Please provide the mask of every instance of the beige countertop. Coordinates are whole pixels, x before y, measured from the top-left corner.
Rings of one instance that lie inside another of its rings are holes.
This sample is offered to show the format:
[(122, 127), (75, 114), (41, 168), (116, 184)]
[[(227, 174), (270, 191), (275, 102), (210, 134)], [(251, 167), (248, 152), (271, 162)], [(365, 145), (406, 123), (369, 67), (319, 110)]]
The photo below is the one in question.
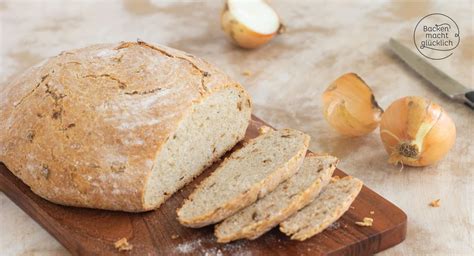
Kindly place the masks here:
[[(165, 1), (133, 0), (67, 1), (0, 0), (0, 82), (7, 82), (12, 76), (46, 57), (55, 55), (64, 50), (101, 42), (113, 42), (138, 39), (163, 44), (193, 53), (216, 64), (243, 84), (251, 92), (255, 104), (254, 113), (276, 127), (290, 127), (303, 130), (313, 137), (310, 148), (314, 151), (326, 151), (341, 158), (340, 168), (361, 179), (370, 187), (403, 209), (408, 214), (408, 232), (406, 240), (401, 244), (385, 251), (379, 255), (468, 255), (474, 251), (473, 177), (474, 155), (474, 112), (463, 106), (449, 100), (399, 60), (388, 48), (388, 38), (395, 37), (410, 43), (414, 26), (424, 15), (435, 12), (447, 14), (458, 23), (461, 33), (461, 43), (452, 56), (434, 63), (462, 83), (473, 89), (474, 60), (473, 1), (412, 1), (402, 2), (380, 1), (271, 1), (288, 28), (288, 32), (278, 37), (268, 45), (253, 51), (241, 50), (229, 44), (220, 29), (219, 20), (222, 1)], [(457, 126), (457, 141), (449, 154), (438, 164), (424, 168), (397, 167), (389, 165), (377, 131), (363, 137), (350, 139), (339, 136), (327, 124), (321, 115), (321, 94), (330, 82), (342, 74), (350, 71), (358, 73), (371, 86), (380, 105), (385, 109), (395, 99), (408, 95), (422, 95), (442, 105), (448, 112)], [(0, 250), (2, 255), (64, 255), (68, 252), (51, 236), (4, 195), (0, 192)], [(428, 202), (440, 198), (441, 208), (428, 207)], [(243, 71), (249, 71), (251, 75), (245, 76)]]

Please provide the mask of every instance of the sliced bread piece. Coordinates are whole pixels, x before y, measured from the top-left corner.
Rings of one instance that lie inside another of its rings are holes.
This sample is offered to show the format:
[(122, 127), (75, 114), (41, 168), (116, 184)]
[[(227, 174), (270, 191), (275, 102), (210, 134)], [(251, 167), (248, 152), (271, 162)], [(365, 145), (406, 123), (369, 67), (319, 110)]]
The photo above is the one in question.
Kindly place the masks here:
[(249, 205), (273, 190), (282, 182), (292, 176), (298, 170), (302, 163), (311, 137), (299, 131), (290, 129), (276, 130), (270, 130), (254, 139), (250, 140), (241, 148), (232, 153), (217, 169), (196, 188), (180, 209), (177, 210), (178, 219), (181, 224), (191, 227), (200, 227), (218, 222), (228, 217), (243, 208)]
[(332, 156), (319, 156), (315, 154), (308, 154), (298, 172), (287, 180), (282, 183), (273, 191), (246, 208), (238, 212), (217, 225), (215, 229), (215, 234), (219, 242), (224, 243), (243, 238), (255, 239), (283, 221), (303, 207), (310, 203), (329, 182), (338, 160)]
[(310, 204), (280, 224), (280, 231), (291, 237), (291, 239), (303, 241), (321, 232), (338, 219), (346, 212), (361, 190), (363, 183), (359, 179), (348, 176), (341, 179), (334, 179), (328, 184), (317, 198)]

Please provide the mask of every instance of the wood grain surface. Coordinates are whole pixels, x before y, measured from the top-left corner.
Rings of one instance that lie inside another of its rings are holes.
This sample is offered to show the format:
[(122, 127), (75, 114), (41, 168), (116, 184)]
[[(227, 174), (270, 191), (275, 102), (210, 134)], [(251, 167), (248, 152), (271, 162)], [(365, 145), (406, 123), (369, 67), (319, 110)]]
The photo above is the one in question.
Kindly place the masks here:
[[(218, 244), (213, 235), (213, 227), (194, 229), (183, 227), (177, 222), (175, 210), (199, 182), (213, 171), (218, 163), (217, 162), (191, 183), (179, 191), (157, 210), (144, 213), (127, 213), (69, 207), (53, 204), (37, 196), (20, 180), (10, 173), (4, 165), (0, 163), (0, 189), (13, 201), (50, 233), (74, 255), (112, 255), (116, 254), (131, 255), (370, 255), (400, 243), (406, 238), (407, 216), (403, 211), (365, 186), (349, 210), (338, 221), (325, 231), (303, 242), (293, 241), (289, 239), (276, 228), (254, 241), (242, 240), (227, 244)], [(257, 136), (257, 130), (264, 122), (254, 116), (245, 138), (251, 138)], [(114, 246), (114, 242), (125, 237), (133, 247), (132, 251), (119, 252)], [(366, 216), (375, 219), (372, 227), (360, 227), (353, 223), (361, 220)], [(341, 170), (336, 170), (335, 175), (346, 176)]]

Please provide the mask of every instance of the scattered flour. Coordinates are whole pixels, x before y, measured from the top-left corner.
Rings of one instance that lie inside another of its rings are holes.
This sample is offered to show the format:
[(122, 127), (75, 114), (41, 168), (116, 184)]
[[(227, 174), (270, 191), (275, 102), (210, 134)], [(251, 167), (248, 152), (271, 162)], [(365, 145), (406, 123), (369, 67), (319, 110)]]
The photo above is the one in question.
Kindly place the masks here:
[(180, 253), (190, 253), (194, 252), (197, 248), (201, 246), (201, 239), (197, 239), (199, 240), (196, 240), (180, 244), (176, 247), (176, 251)]
[(218, 248), (220, 246), (205, 249), (201, 247), (206, 247), (210, 245), (216, 245), (215, 239), (211, 237), (209, 238), (201, 238), (196, 240), (183, 243), (178, 245), (174, 250), (174, 252), (180, 254), (186, 255), (217, 256), (229, 255), (238, 256), (250, 256), (253, 254), (249, 251), (247, 251), (248, 245), (248, 241), (242, 240), (235, 242), (222, 245)]
[(237, 256), (252, 256), (252, 254), (249, 250), (248, 252), (248, 243), (250, 243), (246, 240), (241, 240), (225, 244), (222, 250), (230, 255)]
[(117, 52), (116, 50), (115, 50), (106, 49), (101, 51), (96, 54), (97, 57), (106, 57), (115, 56)]
[(216, 248), (210, 248), (212, 249), (208, 249), (203, 252), (204, 254), (204, 256), (223, 256), (223, 254), (221, 250)]
[(339, 228), (340, 228), (340, 223), (336, 221), (336, 222), (333, 223), (327, 227), (327, 230), (330, 231), (335, 230)]

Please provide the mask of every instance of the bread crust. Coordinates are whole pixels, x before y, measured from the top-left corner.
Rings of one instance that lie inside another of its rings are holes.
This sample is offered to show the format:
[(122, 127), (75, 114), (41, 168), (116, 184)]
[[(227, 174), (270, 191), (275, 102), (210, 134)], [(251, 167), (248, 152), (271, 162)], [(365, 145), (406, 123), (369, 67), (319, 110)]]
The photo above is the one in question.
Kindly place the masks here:
[(150, 176), (156, 156), (183, 119), (191, 112), (193, 105), (198, 104), (217, 91), (232, 87), (241, 92), (251, 106), (250, 97), (242, 86), (208, 63), (189, 54), (167, 47), (138, 41), (113, 44), (100, 44), (64, 52), (29, 69), (5, 86), (0, 96), (0, 159), (15, 175), (21, 179), (38, 195), (53, 202), (65, 205), (136, 212), (150, 210), (158, 206), (144, 206), (144, 194), (147, 180)]
[[(325, 175), (320, 177), (309, 186), (302, 190), (283, 211), (273, 214), (268, 218), (254, 222), (250, 225), (246, 226), (238, 232), (228, 236), (220, 232), (221, 224), (216, 225), (214, 233), (217, 238), (217, 242), (224, 243), (243, 238), (253, 240), (259, 237), (270, 229), (286, 219), (300, 209), (308, 204), (318, 195), (321, 190), (329, 181), (338, 161), (337, 158), (330, 156), (326, 156), (333, 159), (327, 170)], [(310, 152), (306, 157), (315, 158), (322, 157)]]
[[(300, 150), (283, 166), (274, 171), (274, 172), (261, 182), (254, 185), (248, 190), (232, 200), (228, 202), (223, 206), (211, 212), (189, 219), (184, 219), (180, 212), (181, 208), (177, 209), (177, 214), (179, 222), (183, 225), (189, 227), (197, 228), (216, 223), (228, 217), (244, 207), (249, 205), (273, 190), (283, 181), (290, 177), (298, 170), (302, 163), (308, 147), (310, 139), (309, 135), (305, 135), (304, 142), (304, 147)], [(191, 194), (188, 199), (184, 200), (183, 206), (188, 201), (190, 201), (200, 189), (205, 184), (201, 183)], [(226, 158), (219, 166), (225, 166), (227, 161), (231, 161), (231, 158)], [(211, 175), (215, 175), (218, 170), (217, 170)]]

